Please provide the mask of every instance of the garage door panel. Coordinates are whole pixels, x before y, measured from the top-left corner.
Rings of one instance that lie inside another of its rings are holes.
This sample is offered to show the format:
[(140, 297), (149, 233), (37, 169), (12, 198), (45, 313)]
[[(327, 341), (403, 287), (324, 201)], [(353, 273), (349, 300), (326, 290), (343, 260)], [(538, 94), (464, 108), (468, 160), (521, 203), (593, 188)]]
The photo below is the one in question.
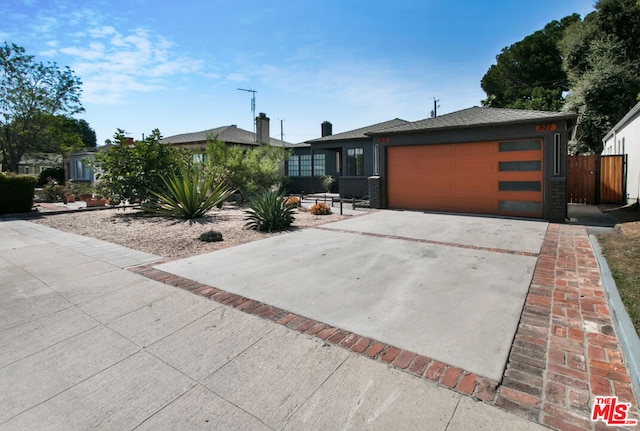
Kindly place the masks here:
[(491, 142), (391, 147), (387, 148), (388, 207), (395, 208), (529, 216), (542, 217), (543, 178), (542, 141), (529, 140), (513, 143)]

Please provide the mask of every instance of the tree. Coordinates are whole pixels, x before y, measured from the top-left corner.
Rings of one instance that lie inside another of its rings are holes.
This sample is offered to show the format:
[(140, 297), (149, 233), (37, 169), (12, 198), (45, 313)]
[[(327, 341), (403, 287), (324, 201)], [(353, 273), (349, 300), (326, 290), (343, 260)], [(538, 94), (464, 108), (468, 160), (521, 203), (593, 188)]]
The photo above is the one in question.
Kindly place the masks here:
[(280, 186), (284, 178), (280, 168), (287, 157), (287, 150), (283, 148), (262, 144), (250, 150), (244, 150), (238, 146), (230, 146), (212, 136), (208, 141), (206, 152), (207, 157), (205, 164), (206, 171), (214, 177), (216, 183), (225, 181), (229, 187), (236, 190), (245, 198), (276, 186)]
[(570, 144), (573, 153), (585, 153), (590, 152), (598, 154), (602, 151), (602, 137), (634, 106), (640, 87), (640, 34), (637, 30), (640, 26), (640, 7), (635, 0), (600, 0), (595, 5), (596, 11), (590, 14), (582, 21), (578, 21), (568, 28), (560, 44), (564, 59), (564, 64), (571, 86), (565, 108), (578, 114), (578, 122), (575, 140)]
[(95, 165), (99, 172), (98, 179), (99, 190), (108, 197), (122, 199), (132, 202), (138, 199), (143, 202), (155, 197), (154, 192), (160, 192), (165, 189), (164, 178), (179, 174), (187, 164), (188, 154), (185, 150), (168, 145), (159, 143), (162, 137), (159, 130), (155, 129), (142, 141), (133, 142), (125, 136), (124, 130), (118, 128), (114, 135), (113, 146), (107, 150), (98, 152), (96, 156)]
[(53, 121), (52, 117), (60, 115), (73, 115), (83, 111), (80, 101), (81, 82), (68, 67), (61, 69), (54, 63), (43, 64), (35, 61), (33, 56), (26, 54), (24, 48), (6, 42), (0, 49), (0, 148), (3, 170), (17, 172), (20, 161), (25, 154), (52, 151), (52, 143), (49, 138)]
[(562, 108), (563, 100), (563, 93), (568, 90), (567, 76), (562, 67), (562, 59), (557, 43), (562, 37), (566, 28), (580, 19), (579, 15), (575, 14), (564, 18), (560, 21), (553, 21), (545, 26), (543, 30), (538, 31), (504, 49), (496, 58), (496, 64), (491, 66), (480, 82), (488, 98), (482, 102), (484, 106), (554, 111), (558, 111)]

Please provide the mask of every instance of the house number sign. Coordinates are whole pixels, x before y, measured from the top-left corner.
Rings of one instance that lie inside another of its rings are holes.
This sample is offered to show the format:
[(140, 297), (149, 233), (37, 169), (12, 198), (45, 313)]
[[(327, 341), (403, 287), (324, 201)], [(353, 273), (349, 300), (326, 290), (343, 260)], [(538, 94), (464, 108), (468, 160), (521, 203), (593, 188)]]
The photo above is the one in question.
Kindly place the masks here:
[(546, 124), (537, 124), (536, 127), (536, 132), (549, 132), (556, 131), (557, 129), (557, 124), (553, 123), (548, 123)]

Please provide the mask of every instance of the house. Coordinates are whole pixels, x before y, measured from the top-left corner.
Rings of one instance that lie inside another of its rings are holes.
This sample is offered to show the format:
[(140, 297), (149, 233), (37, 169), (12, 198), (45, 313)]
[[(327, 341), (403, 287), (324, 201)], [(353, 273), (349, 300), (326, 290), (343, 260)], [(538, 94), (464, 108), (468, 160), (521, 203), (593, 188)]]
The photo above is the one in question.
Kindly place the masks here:
[(378, 160), (379, 174), (369, 178), (369, 194), (372, 206), (382, 208), (439, 211), (531, 217), (563, 222), (567, 214), (567, 141), (576, 119), (576, 114), (538, 111), (474, 107), (437, 117), (366, 133), (372, 140), (376, 153), (373, 158)]
[(81, 182), (94, 183), (96, 179), (96, 174), (93, 165), (97, 151), (101, 151), (106, 149), (111, 145), (106, 145), (106, 146), (91, 148), (69, 154), (68, 161), (65, 167), (67, 174), (67, 178), (72, 181), (77, 183)]
[(267, 144), (282, 147), (290, 147), (290, 143), (276, 139), (270, 137), (270, 120), (264, 113), (260, 113), (256, 120), (256, 126), (257, 132), (255, 133), (239, 128), (235, 125), (224, 126), (216, 128), (201, 131), (170, 136), (161, 139), (160, 143), (174, 145), (186, 148), (194, 153), (194, 159), (203, 160), (207, 145), (208, 140), (214, 138), (219, 140), (228, 145), (240, 146), (245, 149), (251, 149), (262, 144)]
[(332, 191), (338, 191), (341, 197), (350, 198), (362, 198), (369, 195), (368, 182), (367, 178), (379, 173), (379, 159), (375, 158), (377, 145), (367, 133), (384, 130), (393, 127), (408, 124), (406, 120), (396, 119), (337, 134), (332, 134), (332, 124), (326, 120), (321, 126), (321, 137), (292, 147), (293, 152), (288, 161), (286, 170), (289, 181), (287, 185), (291, 193), (313, 193), (325, 191), (322, 185), (321, 178), (325, 175), (330, 175), (338, 179)]
[(19, 174), (37, 176), (44, 170), (48, 168), (59, 167), (63, 167), (63, 159), (60, 154), (50, 153), (45, 153), (33, 155), (25, 156), (20, 160), (18, 170)]
[(640, 201), (640, 101), (607, 133), (603, 139), (604, 148), (602, 152), (602, 156), (615, 155), (626, 155), (626, 177), (627, 203), (634, 203)]

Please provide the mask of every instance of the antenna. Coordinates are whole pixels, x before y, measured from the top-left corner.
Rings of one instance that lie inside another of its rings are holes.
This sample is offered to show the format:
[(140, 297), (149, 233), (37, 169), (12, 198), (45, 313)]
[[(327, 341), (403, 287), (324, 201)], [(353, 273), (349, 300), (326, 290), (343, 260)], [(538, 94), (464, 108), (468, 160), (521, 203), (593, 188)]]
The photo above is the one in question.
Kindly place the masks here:
[(433, 118), (437, 117), (437, 109), (441, 106), (437, 104), (440, 100), (434, 97), (433, 99), (434, 103), (434, 107), (432, 111), (431, 112), (431, 118)]
[(255, 135), (256, 131), (256, 127), (255, 118), (256, 118), (255, 111), (255, 93), (257, 93), (257, 91), (256, 90), (248, 89), (237, 88), (237, 90), (242, 91), (248, 92), (252, 93), (251, 106), (252, 116), (253, 132)]

